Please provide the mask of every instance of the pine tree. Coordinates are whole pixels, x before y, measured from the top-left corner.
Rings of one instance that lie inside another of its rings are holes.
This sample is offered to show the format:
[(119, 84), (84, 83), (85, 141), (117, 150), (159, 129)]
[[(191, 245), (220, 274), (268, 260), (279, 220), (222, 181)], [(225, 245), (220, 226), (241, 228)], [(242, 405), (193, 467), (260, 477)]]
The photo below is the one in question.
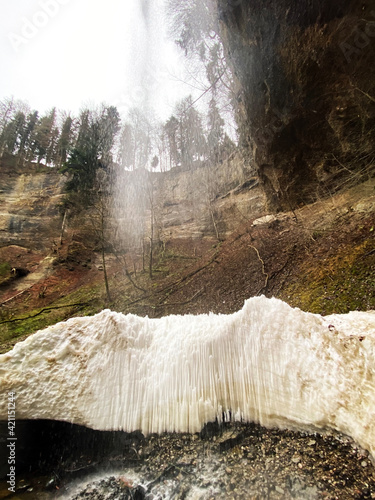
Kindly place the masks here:
[(4, 152), (7, 152), (13, 154), (18, 151), (22, 138), (22, 131), (25, 125), (26, 116), (30, 111), (28, 104), (20, 100), (16, 100), (13, 98), (6, 98), (0, 101), (0, 157), (2, 157)]
[(199, 161), (204, 154), (206, 149), (206, 142), (203, 129), (202, 118), (199, 112), (194, 108), (192, 97), (190, 96), (181, 100), (176, 106), (175, 112), (178, 122), (178, 127), (176, 135), (178, 152), (181, 164), (184, 168), (193, 168), (194, 164)]
[(56, 117), (56, 108), (53, 108), (49, 113), (41, 118), (38, 123), (35, 129), (34, 148), (35, 153), (38, 164), (40, 164), (43, 159), (46, 159), (48, 150), (51, 146), (52, 139), (53, 133)]
[(69, 115), (63, 119), (63, 123), (61, 128), (61, 132), (57, 142), (56, 149), (56, 161), (57, 165), (61, 168), (63, 164), (67, 161), (68, 155), (73, 145), (73, 124), (74, 122), (72, 117)]
[(120, 116), (116, 107), (112, 106), (103, 108), (97, 121), (100, 145), (100, 154), (102, 163), (108, 166), (113, 162), (112, 151), (116, 137), (120, 129)]
[(84, 109), (80, 114), (78, 121), (78, 135), (77, 140), (75, 146), (78, 149), (85, 149), (91, 141), (91, 132), (90, 132), (92, 121), (92, 112), (88, 109)]
[(48, 148), (46, 152), (46, 164), (49, 165), (53, 164), (54, 166), (57, 162), (57, 146), (59, 138), (60, 132), (58, 128), (54, 127), (51, 132), (50, 137), (50, 142)]
[[(80, 193), (85, 201), (86, 205), (91, 203), (92, 193), (95, 183), (97, 174), (99, 169), (108, 170), (112, 161), (112, 152), (116, 137), (119, 130), (120, 117), (116, 108), (103, 106), (99, 112), (92, 111), (87, 109), (82, 112), (80, 118), (80, 126), (77, 140), (75, 145), (66, 161), (61, 168), (61, 172), (69, 174), (69, 178), (66, 184), (66, 191), (72, 193)], [(68, 128), (66, 123), (66, 133)]]
[(35, 127), (38, 121), (38, 112), (34, 111), (27, 116), (25, 124), (20, 139), (18, 155), (19, 155), (19, 159), (18, 163), (20, 164), (24, 162), (29, 156), (33, 156), (32, 145), (32, 138)]
[(2, 134), (1, 141), (3, 145), (3, 150), (10, 154), (14, 154), (17, 152), (18, 148), (25, 124), (25, 115), (23, 112), (19, 111), (12, 120), (8, 122), (4, 129)]

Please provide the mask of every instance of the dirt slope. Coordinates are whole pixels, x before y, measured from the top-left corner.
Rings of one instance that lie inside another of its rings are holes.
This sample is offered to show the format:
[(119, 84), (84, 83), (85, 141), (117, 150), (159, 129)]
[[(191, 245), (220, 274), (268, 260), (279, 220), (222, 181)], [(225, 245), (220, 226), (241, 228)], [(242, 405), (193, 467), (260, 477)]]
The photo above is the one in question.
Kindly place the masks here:
[(17, 341), (41, 328), (76, 315), (92, 314), (106, 307), (119, 311), (159, 317), (167, 314), (204, 313), (210, 312), (229, 313), (240, 309), (247, 298), (260, 294), (279, 297), (294, 306), (320, 314), (343, 313), (356, 309), (362, 310), (375, 309), (375, 180), (373, 179), (350, 190), (291, 212), (269, 215), (243, 223), (226, 241), (218, 242), (211, 239), (170, 241), (157, 253), (152, 280), (143, 269), (140, 257), (127, 256), (130, 279), (126, 275), (123, 264), (112, 255), (107, 255), (112, 303), (106, 300), (103, 276), (98, 255), (86, 248), (76, 234), (74, 242), (67, 236), (64, 244), (57, 253), (47, 257), (26, 249), (14, 246), (1, 249), (0, 259), (9, 263), (9, 270), (14, 262), (32, 271), (29, 275), (8, 281), (11, 272), (0, 287), (0, 335), (1, 351), (6, 351)]

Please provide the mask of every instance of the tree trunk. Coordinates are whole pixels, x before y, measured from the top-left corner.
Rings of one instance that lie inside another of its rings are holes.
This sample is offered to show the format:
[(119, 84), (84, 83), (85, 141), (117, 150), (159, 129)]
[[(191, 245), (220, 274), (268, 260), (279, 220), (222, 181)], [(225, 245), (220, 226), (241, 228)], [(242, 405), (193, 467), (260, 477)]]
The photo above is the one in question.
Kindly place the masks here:
[(102, 242), (102, 261), (104, 276), (106, 292), (108, 302), (111, 302), (112, 299), (111, 298), (109, 287), (108, 278), (106, 267), (105, 256), (104, 246), (104, 242)]
[(105, 248), (104, 241), (105, 243), (104, 236), (104, 215), (102, 212), (101, 217), (101, 241), (102, 261), (103, 269), (105, 285), (107, 298), (108, 302), (111, 302), (111, 298), (108, 280), (108, 278), (105, 259)]
[(65, 228), (66, 223), (67, 211), (65, 210), (62, 223), (60, 238), (60, 247), (63, 243), (63, 236)]
[(153, 276), (153, 250), (154, 230), (154, 211), (152, 203), (151, 206), (151, 218), (150, 223), (151, 221), (150, 236), (150, 245), (149, 264), (149, 276), (151, 280)]

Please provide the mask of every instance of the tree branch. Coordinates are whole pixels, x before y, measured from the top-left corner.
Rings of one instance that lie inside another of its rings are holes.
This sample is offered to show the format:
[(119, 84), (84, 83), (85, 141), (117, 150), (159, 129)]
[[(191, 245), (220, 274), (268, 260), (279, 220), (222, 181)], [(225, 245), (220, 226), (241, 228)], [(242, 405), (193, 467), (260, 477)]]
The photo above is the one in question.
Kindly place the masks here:
[(269, 277), (268, 273), (265, 272), (265, 265), (263, 260), (260, 255), (258, 250), (255, 246), (251, 245), (250, 246), (256, 253), (258, 258), (262, 265), (262, 273), (265, 277), (265, 283), (264, 285), (258, 293), (258, 294), (267, 287)]

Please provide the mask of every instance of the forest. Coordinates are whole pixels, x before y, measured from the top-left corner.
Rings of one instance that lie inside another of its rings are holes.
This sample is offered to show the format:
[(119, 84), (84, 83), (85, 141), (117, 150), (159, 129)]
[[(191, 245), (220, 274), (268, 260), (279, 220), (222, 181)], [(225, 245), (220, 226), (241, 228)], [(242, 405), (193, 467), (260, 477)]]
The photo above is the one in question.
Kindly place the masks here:
[(165, 123), (158, 123), (150, 113), (138, 108), (131, 109), (123, 120), (115, 107), (102, 105), (97, 109), (84, 108), (77, 118), (64, 111), (58, 111), (54, 108), (42, 116), (36, 111), (31, 111), (27, 103), (11, 98), (2, 99), (0, 103), (0, 154), (15, 155), (20, 166), (27, 162), (34, 162), (55, 168), (61, 169), (61, 173), (72, 172), (79, 176), (77, 165), (78, 158), (89, 157), (93, 160), (92, 168), (94, 172), (99, 164), (106, 168), (111, 165), (131, 171), (139, 168), (156, 169), (163, 172), (175, 167), (186, 169), (192, 169), (204, 163), (217, 161), (224, 154), (230, 154), (234, 147), (234, 143), (228, 136), (224, 129), (224, 122), (214, 96), (210, 100), (208, 112), (206, 116), (195, 107), (190, 95), (176, 104), (175, 111)]
[(238, 141), (234, 124), (235, 92), (233, 77), (225, 57), (216, 19), (216, 13), (212, 9), (211, 2), (184, 4), (172, 0), (167, 4), (170, 21), (170, 35), (185, 55), (201, 92), (198, 99), (188, 95), (177, 102), (170, 117), (163, 122), (156, 116), (151, 103), (145, 102), (138, 106), (130, 107), (124, 116), (120, 116), (115, 106), (106, 104), (94, 107), (84, 106), (77, 117), (66, 111), (54, 108), (42, 115), (28, 104), (13, 97), (3, 98), (0, 102), (0, 157), (5, 154), (17, 155), (19, 165), (30, 161), (61, 169), (61, 173), (70, 172), (79, 177), (77, 164), (86, 156), (94, 161), (92, 167), (95, 172), (99, 163), (106, 168), (115, 164), (117, 168), (131, 170), (142, 168), (166, 171), (172, 168), (192, 169), (203, 164), (219, 162), (224, 154), (229, 155)]

